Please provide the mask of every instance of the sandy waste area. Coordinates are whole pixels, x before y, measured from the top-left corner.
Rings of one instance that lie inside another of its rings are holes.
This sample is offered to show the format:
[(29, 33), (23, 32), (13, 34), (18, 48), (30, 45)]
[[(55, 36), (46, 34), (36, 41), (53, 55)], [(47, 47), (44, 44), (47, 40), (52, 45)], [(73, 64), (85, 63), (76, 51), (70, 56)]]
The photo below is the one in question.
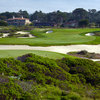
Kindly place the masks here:
[[(20, 45), (0, 45), (0, 50), (36, 50), (49, 51), (56, 52), (60, 53), (67, 54), (68, 52), (77, 51), (85, 50), (91, 53), (100, 53), (100, 45), (75, 45), (61, 46), (50, 46), (46, 47), (36, 46)], [(100, 59), (94, 59), (94, 61), (100, 61)]]

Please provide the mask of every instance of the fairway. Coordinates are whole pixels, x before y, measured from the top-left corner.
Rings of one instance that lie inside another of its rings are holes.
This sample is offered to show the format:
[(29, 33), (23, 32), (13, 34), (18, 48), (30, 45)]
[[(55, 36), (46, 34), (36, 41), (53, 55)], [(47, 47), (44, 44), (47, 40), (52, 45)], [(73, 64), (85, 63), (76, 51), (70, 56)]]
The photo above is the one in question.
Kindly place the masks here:
[[(100, 31), (100, 29), (98, 28), (94, 29), (96, 28), (92, 29), (86, 28), (87, 29), (83, 28), (85, 29), (41, 29), (37, 28), (33, 30), (32, 29), (31, 34), (32, 34), (37, 37), (33, 38), (0, 38), (0, 44), (8, 45), (12, 44), (13, 45), (24, 45), (39, 46), (43, 46), (58, 45), (63, 45), (78, 44), (100, 44), (100, 37), (98, 36), (99, 37), (95, 36), (85, 36), (85, 33), (97, 31)], [(54, 32), (52, 33), (46, 34), (46, 31), (48, 30), (52, 30)]]
[(71, 56), (59, 53), (51, 52), (46, 51), (32, 50), (0, 50), (0, 58), (7, 58), (12, 57), (17, 58), (15, 57), (21, 56), (25, 54), (32, 53), (40, 56), (47, 57), (51, 59), (60, 59), (64, 57), (71, 57)]

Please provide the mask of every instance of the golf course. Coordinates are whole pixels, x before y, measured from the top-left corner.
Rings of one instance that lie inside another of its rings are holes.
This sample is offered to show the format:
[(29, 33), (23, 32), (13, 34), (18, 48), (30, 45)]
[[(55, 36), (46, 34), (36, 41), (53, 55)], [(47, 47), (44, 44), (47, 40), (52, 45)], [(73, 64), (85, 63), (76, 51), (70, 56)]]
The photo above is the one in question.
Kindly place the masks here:
[[(13, 94), (18, 94), (17, 98), (24, 98), (28, 97), (33, 98), (31, 100), (93, 100), (94, 97), (98, 100), (100, 99), (100, 92), (99, 88), (100, 84), (99, 85), (100, 77), (100, 64), (99, 59), (97, 62), (90, 59), (81, 58), (66, 54), (69, 52), (72, 52), (77, 51), (86, 50), (89, 52), (100, 53), (100, 38), (99, 34), (100, 28), (80, 28), (76, 29), (58, 28), (34, 28), (33, 30), (27, 31), (19, 30), (21, 31), (14, 31), (13, 33), (1, 33), (1, 37), (3, 34), (7, 34), (6, 37), (2, 37), (0, 39), (0, 79), (1, 85), (0, 87), (2, 91), (1, 92), (4, 90), (4, 93), (6, 93), (10, 94), (10, 92)], [(26, 33), (24, 38), (24, 32), (27, 33), (31, 34), (32, 37), (26, 37)], [(2, 27), (3, 30), (11, 30), (11, 27)], [(86, 34), (92, 34), (90, 33), (94, 33), (94, 35), (87, 36)], [(11, 91), (9, 92), (8, 86), (6, 90), (5, 88), (8, 85)], [(21, 99), (24, 100), (28, 100), (30, 99)], [(23, 37), (18, 38), (20, 37), (18, 36), (23, 36)], [(6, 97), (13, 98), (9, 96), (8, 96)], [(17, 35), (14, 33), (18, 33)], [(1, 97), (4, 98), (4, 96)], [(32, 91), (30, 90), (33, 89)], [(28, 94), (23, 94), (26, 93)]]
[[(98, 36), (87, 36), (84, 34), (98, 31), (100, 31), (100, 29), (98, 28), (85, 28), (81, 29), (83, 28), (79, 29), (58, 29), (44, 28), (40, 29), (42, 28), (35, 28), (29, 32), (36, 37), (32, 38), (22, 38), (10, 37), (0, 38), (0, 44), (9, 45), (23, 45), (38, 46), (45, 46), (60, 45), (65, 45), (80, 44), (100, 44), (100, 37)], [(51, 30), (54, 32), (46, 34), (47, 30), (48, 31)]]
[[(63, 58), (67, 53), (76, 50), (74, 51), (83, 50), (87, 50), (87, 51), (99, 53), (99, 47), (98, 44), (100, 44), (100, 36), (92, 35), (94, 36), (88, 36), (85, 34), (90, 33), (100, 32), (100, 28), (80, 28), (76, 29), (58, 28), (33, 28), (32, 30), (26, 31), (21, 31), (24, 33), (29, 33), (33, 35), (35, 37), (29, 38), (19, 38), (14, 36), (10, 37), (9, 36), (7, 37), (0, 38), (0, 57), (17, 57), (22, 55), (26, 53), (33, 53), (39, 55), (45, 56), (51, 58), (57, 59), (59, 58)], [(7, 30), (16, 30), (16, 28), (14, 27), (9, 26), (7, 27), (1, 27), (0, 30), (1, 32)], [(97, 47), (94, 47), (92, 50), (92, 45), (97, 45)], [(58, 47), (50, 47), (48, 46), (60, 46)], [(14, 31), (18, 33), (20, 31)], [(5, 47), (2, 47), (2, 45), (5, 45)], [(86, 45), (86, 47), (85, 47), (81, 45)], [(49, 34), (49, 31), (53, 31), (51, 32)], [(16, 45), (21, 45), (17, 47)], [(61, 47), (63, 46), (68, 46), (66, 47)], [(91, 47), (87, 46), (90, 45), (91, 45)], [(6, 34), (4, 33), (3, 33), (1, 34)], [(30, 48), (27, 47), (30, 46)], [(31, 47), (32, 45), (33, 49)], [(79, 49), (77, 49), (77, 48), (81, 48)], [(79, 47), (77, 46), (80, 45)], [(35, 49), (34, 47), (35, 45)], [(96, 51), (97, 49), (98, 51)], [(24, 46), (25, 45), (27, 46)], [(74, 46), (71, 46), (72, 45)], [(49, 52), (50, 51), (52, 52)], [(61, 54), (62, 53), (64, 54)]]
[(81, 1), (77, 0), (22, 0), (0, 0), (0, 100), (100, 100), (100, 0), (86, 0)]

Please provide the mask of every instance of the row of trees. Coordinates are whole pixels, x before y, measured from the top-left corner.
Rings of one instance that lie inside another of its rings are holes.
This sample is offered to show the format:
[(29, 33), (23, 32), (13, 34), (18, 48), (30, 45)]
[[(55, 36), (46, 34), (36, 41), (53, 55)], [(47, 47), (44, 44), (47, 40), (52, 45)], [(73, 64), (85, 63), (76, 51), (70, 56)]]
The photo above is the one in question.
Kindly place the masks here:
[(17, 12), (8, 12), (0, 13), (0, 20), (5, 20), (14, 16), (19, 17), (24, 16), (22, 17), (28, 18), (33, 22), (41, 22), (56, 23), (57, 25), (61, 25), (65, 23), (70, 21), (74, 21), (78, 22), (84, 20), (85, 20), (85, 24), (87, 19), (89, 23), (94, 24), (98, 24), (100, 27), (100, 11), (98, 11), (95, 9), (89, 9), (88, 11), (82, 8), (78, 8), (76, 9), (71, 12), (62, 12), (58, 10), (59, 11), (56, 11), (48, 13), (44, 13), (41, 11), (36, 11), (32, 14), (30, 14), (26, 11), (19, 10), (21, 11)]

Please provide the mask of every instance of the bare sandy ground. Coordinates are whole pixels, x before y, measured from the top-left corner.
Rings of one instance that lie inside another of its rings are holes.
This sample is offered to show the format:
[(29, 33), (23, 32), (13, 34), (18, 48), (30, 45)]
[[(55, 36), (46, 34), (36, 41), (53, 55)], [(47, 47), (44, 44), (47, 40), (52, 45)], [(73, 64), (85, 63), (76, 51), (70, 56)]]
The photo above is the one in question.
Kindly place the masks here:
[(89, 52), (100, 53), (100, 45), (75, 45), (61, 46), (51, 46), (47, 47), (35, 46), (21, 45), (0, 45), (0, 50), (36, 50), (49, 51), (61, 53), (65, 54), (69, 52), (76, 51), (87, 50)]
[[(34, 50), (49, 51), (56, 52), (66, 54), (69, 52), (75, 51), (88, 50), (86, 51), (91, 52), (94, 53), (92, 52), (96, 53), (100, 53), (100, 45), (75, 45), (61, 46), (51, 46), (47, 47), (35, 46), (21, 45), (0, 45), (0, 50)], [(100, 59), (92, 59), (90, 60), (96, 61), (100, 61)]]
[(16, 32), (16, 34), (20, 33), (21, 34), (29, 34), (31, 32), (27, 32), (20, 31)]
[[(34, 50), (49, 51), (56, 52), (66, 54), (69, 52), (76, 51), (87, 50), (89, 52), (100, 53), (100, 45), (75, 45), (61, 46), (51, 46), (47, 47), (35, 46), (21, 45), (0, 45), (0, 50)], [(96, 61), (100, 61), (100, 59), (92, 59), (90, 60)]]

